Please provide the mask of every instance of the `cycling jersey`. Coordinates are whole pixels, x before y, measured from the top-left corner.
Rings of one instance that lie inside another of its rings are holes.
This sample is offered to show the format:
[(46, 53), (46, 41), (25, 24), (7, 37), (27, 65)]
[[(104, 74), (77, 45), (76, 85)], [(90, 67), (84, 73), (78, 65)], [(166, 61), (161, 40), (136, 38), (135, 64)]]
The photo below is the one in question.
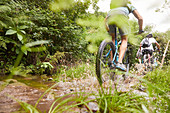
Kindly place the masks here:
[(113, 16), (114, 15), (121, 14), (127, 17), (128, 17), (129, 14), (133, 12), (136, 8), (132, 5), (131, 4), (127, 4), (127, 6), (115, 8), (112, 9), (108, 12), (107, 17)]
[[(144, 49), (148, 49), (154, 51), (153, 45), (151, 44), (156, 43), (158, 42), (154, 39), (156, 38), (148, 38), (149, 43), (149, 47), (142, 48)], [(145, 40), (145, 38), (144, 38), (141, 43), (141, 45), (143, 45)]]
[(121, 36), (126, 35), (128, 35), (130, 31), (128, 16), (131, 12), (133, 12), (136, 8), (130, 4), (125, 5), (127, 6), (122, 7), (114, 8), (109, 11), (106, 18), (107, 18), (107, 22), (109, 26), (108, 26), (110, 30), (109, 29), (109, 34), (115, 33), (115, 28), (116, 30), (115, 26), (116, 26), (119, 28), (119, 32)]

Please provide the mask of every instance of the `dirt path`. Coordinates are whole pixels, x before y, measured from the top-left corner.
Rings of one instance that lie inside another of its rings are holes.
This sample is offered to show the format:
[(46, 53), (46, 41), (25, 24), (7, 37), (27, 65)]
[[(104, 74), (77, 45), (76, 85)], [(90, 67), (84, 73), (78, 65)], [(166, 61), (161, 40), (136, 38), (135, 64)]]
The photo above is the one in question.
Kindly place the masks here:
[[(8, 96), (8, 95), (12, 96), (16, 99), (18, 99), (27, 103), (34, 105), (46, 89), (42, 89), (29, 86), (14, 79), (12, 79), (8, 81), (9, 83), (6, 87), (2, 89), (2, 87), (0, 89), (0, 99), (0, 113), (8, 113), (20, 110), (20, 106), (18, 102)], [(67, 94), (75, 92), (79, 92), (92, 93), (97, 94), (100, 87), (96, 78), (97, 77), (88, 76), (86, 79), (82, 78), (72, 80), (68, 80), (65, 82), (61, 82), (63, 81), (58, 82), (55, 87), (52, 88), (49, 93), (48, 93), (42, 98), (37, 107), (39, 109), (43, 112), (46, 111), (46, 112), (49, 110), (51, 105), (54, 101), (54, 99), (58, 98)], [(113, 81), (108, 81), (103, 84), (103, 87), (106, 89), (110, 87), (110, 82), (112, 85), (113, 90), (115, 87), (115, 81), (117, 84), (116, 88), (120, 91), (125, 92), (132, 91), (135, 93), (142, 95), (147, 95), (147, 94), (139, 90), (140, 83), (137, 79), (130, 77), (125, 80), (124, 79), (120, 74), (113, 83)], [(74, 111), (84, 113), (88, 110), (84, 107), (80, 108), (74, 108)], [(96, 107), (96, 103), (89, 103), (93, 105), (90, 105), (92, 109), (92, 110), (97, 109)], [(47, 87), (53, 86), (54, 82), (49, 82), (51, 83), (46, 84)], [(0, 81), (0, 82), (1, 86), (5, 85), (3, 84), (6, 82)], [(90, 99), (94, 99), (96, 97), (92, 96), (88, 98)]]

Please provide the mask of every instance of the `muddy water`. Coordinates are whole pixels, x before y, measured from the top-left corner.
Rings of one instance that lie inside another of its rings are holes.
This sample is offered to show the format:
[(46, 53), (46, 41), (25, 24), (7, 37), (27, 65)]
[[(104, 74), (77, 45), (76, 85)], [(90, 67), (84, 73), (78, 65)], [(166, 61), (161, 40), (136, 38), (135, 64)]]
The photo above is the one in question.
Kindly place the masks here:
[[(52, 79), (46, 78), (47, 79), (43, 79), (36, 77), (29, 77), (25, 78), (21, 77), (14, 77), (13, 79), (3, 80), (0, 81), (0, 113), (6, 113), (17, 112), (25, 111), (21, 108), (20, 104), (14, 99), (17, 99), (32, 105), (34, 106), (37, 101), (46, 90), (51, 86), (55, 84), (56, 84), (56, 82), (50, 81), (48, 81)], [(96, 77), (91, 77), (84, 80), (80, 80), (74, 79), (76, 80), (61, 82), (63, 81), (58, 82), (56, 86), (53, 88), (42, 98), (37, 107), (40, 112), (48, 112), (51, 106), (55, 99), (65, 95), (69, 93), (82, 91), (83, 92), (90, 92), (92, 91), (97, 92), (98, 82), (94, 78)], [(77, 108), (79, 107), (71, 109), (74, 111), (79, 112), (82, 110), (84, 110), (85, 111), (81, 113), (84, 113), (88, 110), (85, 108)], [(66, 97), (64, 98), (68, 98), (70, 97)]]
[[(19, 103), (14, 99), (16, 99), (20, 100), (32, 105), (36, 105), (35, 104), (40, 97), (48, 87), (49, 84), (54, 84), (51, 82), (52, 83), (46, 82), (42, 82), (43, 80), (39, 78), (21, 78), (15, 77), (15, 79), (9, 79), (5, 81), (0, 81), (0, 113), (9, 113), (19, 111), (21, 107)], [(38, 105), (37, 108), (41, 110), (42, 111), (48, 111), (52, 102), (53, 102), (53, 99), (50, 99), (46, 97), (49, 95), (45, 95), (41, 100)]]

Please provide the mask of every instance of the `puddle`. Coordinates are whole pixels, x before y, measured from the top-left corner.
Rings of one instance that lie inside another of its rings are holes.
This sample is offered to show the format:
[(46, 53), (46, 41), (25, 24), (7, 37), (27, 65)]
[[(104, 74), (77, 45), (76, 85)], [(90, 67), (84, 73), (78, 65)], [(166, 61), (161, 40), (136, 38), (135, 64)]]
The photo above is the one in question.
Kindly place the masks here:
[[(46, 82), (41, 79), (37, 77), (30, 77), (26, 78), (20, 77), (14, 77), (14, 79), (11, 79), (4, 81), (0, 81), (0, 113), (9, 113), (19, 111), (21, 107), (19, 103), (14, 100), (17, 99), (25, 102), (29, 104), (34, 105), (48, 87), (48, 85), (54, 84), (54, 82), (51, 82), (51, 83), (47, 81)], [(48, 94), (46, 94), (41, 100), (38, 105), (37, 108), (41, 110), (42, 112), (47, 111), (49, 110), (51, 105), (53, 101), (52, 99), (47, 99)], [(12, 98), (10, 97), (11, 95), (12, 97)], [(2, 80), (2, 78), (0, 79)], [(6, 82), (7, 81), (9, 82)], [(14, 98), (16, 99), (13, 99)]]
[[(20, 104), (13, 99), (14, 98), (23, 101), (34, 106), (43, 93), (51, 86), (55, 84), (57, 82), (49, 81), (48, 82), (48, 78), (46, 79), (42, 79), (38, 77), (26, 77), (28, 78), (18, 77), (16, 76), (12, 79), (8, 79), (8, 84), (4, 81), (0, 81), (0, 113), (3, 113), (20, 112), (25, 110), (21, 110), (21, 108)], [(43, 97), (39, 103), (37, 107), (41, 112), (48, 112), (53, 102), (58, 98), (67, 94), (69, 94), (75, 92), (93, 92), (91, 91), (97, 92), (97, 88), (95, 87), (98, 87), (97, 82), (98, 84), (97, 79), (93, 79), (96, 77), (88, 77), (90, 78), (82, 79), (75, 79), (71, 81), (67, 82), (61, 82), (63, 81), (58, 82), (56, 86), (54, 87), (45, 95)], [(74, 95), (69, 95), (69, 97), (66, 97), (62, 98), (62, 100), (57, 101), (56, 105), (62, 101), (70, 97), (80, 98)], [(81, 111), (81, 108), (77, 107), (73, 108), (70, 108), (74, 111), (79, 112)], [(71, 104), (76, 102), (69, 102), (66, 104)], [(13, 98), (10, 98), (8, 95), (12, 96)], [(87, 108), (82, 108), (82, 109), (86, 109)], [(95, 108), (96, 109), (97, 108), (93, 107), (91, 108)], [(93, 81), (93, 82), (90, 81), (94, 80)], [(93, 105), (92, 103), (91, 107)]]

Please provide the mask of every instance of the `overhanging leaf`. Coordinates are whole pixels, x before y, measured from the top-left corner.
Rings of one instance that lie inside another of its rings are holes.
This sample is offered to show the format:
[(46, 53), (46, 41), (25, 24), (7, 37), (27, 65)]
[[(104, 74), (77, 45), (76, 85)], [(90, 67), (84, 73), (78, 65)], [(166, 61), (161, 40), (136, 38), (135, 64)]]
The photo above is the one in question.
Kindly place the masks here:
[(29, 27), (24, 25), (23, 26), (19, 26), (19, 29), (25, 29)]
[(21, 50), (24, 54), (26, 50), (27, 52), (28, 47), (26, 47), (25, 45), (21, 47)]
[(50, 6), (51, 10), (53, 11), (57, 11), (61, 10), (68, 9), (74, 4), (74, 0), (53, 0), (55, 1), (51, 3)]
[(23, 30), (20, 31), (24, 34), (25, 34), (27, 33)]
[(17, 31), (15, 30), (10, 29), (8, 30), (7, 31), (5, 35), (11, 35), (17, 33)]
[(32, 43), (28, 43), (24, 46), (28, 47), (32, 47), (37, 45), (46, 44), (50, 42), (49, 40), (37, 40), (39, 41), (30, 42)]
[(17, 36), (20, 41), (22, 41), (23, 37), (22, 34), (18, 33), (17, 32)]
[(33, 52), (39, 52), (47, 50), (46, 49), (46, 47), (44, 46), (40, 47), (33, 47), (28, 49), (28, 51)]

